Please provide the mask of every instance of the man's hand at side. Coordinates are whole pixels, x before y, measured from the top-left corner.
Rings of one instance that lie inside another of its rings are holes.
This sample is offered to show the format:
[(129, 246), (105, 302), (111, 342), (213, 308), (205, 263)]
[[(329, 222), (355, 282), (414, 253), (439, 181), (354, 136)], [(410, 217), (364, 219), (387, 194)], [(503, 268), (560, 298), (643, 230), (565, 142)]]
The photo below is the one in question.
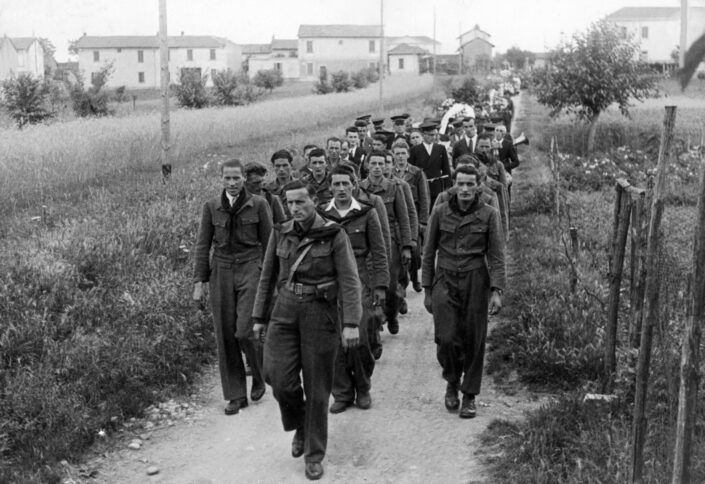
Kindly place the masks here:
[(425, 288), (424, 297), (424, 306), (429, 314), (433, 314), (432, 305), (432, 291), (429, 287)]
[(359, 344), (359, 331), (357, 327), (344, 327), (342, 334), (342, 344), (344, 349), (353, 348)]
[(502, 296), (496, 291), (492, 291), (490, 298), (489, 305), (489, 314), (492, 315), (499, 313), (502, 307)]

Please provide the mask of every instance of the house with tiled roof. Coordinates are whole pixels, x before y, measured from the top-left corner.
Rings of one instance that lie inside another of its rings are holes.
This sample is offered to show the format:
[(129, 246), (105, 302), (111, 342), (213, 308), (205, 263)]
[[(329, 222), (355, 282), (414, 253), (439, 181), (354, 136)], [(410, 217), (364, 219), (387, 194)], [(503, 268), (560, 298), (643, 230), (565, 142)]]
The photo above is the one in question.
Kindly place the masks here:
[(435, 48), (436, 52), (440, 52), (441, 48), (441, 43), (427, 36), (415, 36), (408, 35), (404, 36), (389, 36), (385, 37), (385, 48), (388, 52), (400, 45), (403, 44), (414, 47), (418, 47), (427, 51), (433, 54)]
[[(630, 35), (640, 44), (640, 59), (650, 63), (668, 65), (673, 65), (678, 62), (673, 56), (680, 43), (680, 7), (624, 7), (606, 16), (605, 20), (619, 27), (624, 36)], [(688, 10), (687, 44), (691, 45), (703, 32), (703, 26), (705, 26), (705, 8), (692, 6)]]
[(32, 37), (10, 37), (4, 36), (0, 38), (0, 80), (23, 73), (28, 73), (35, 77), (42, 77), (44, 74), (44, 50), (41, 43), (38, 38)]
[[(160, 84), (160, 57), (158, 36), (89, 36), (85, 34), (73, 44), (77, 52), (80, 70), (88, 80), (107, 63), (112, 63), (113, 71), (108, 81), (108, 86), (112, 87), (125, 86), (132, 89), (147, 88), (158, 88)], [(183, 35), (168, 37), (170, 78), (172, 82), (178, 83), (182, 73), (187, 72), (208, 76), (207, 84), (212, 86), (212, 78), (217, 71), (230, 69), (236, 72), (241, 71), (242, 61), (242, 47), (225, 38), (214, 36), (195, 36)]]
[(284, 79), (298, 79), (300, 75), (300, 69), (298, 55), (298, 51), (299, 43), (297, 39), (274, 39), (273, 37), (271, 44), (259, 44), (267, 46), (266, 52), (252, 54), (247, 56), (247, 67), (248, 73), (251, 77), (261, 70), (275, 70), (279, 71)]
[(490, 41), (491, 35), (487, 32), (483, 30), (476, 24), (471, 30), (467, 31), (459, 36), (459, 51), (461, 55), (463, 65), (470, 68), (477, 67), (483, 67), (482, 64), (488, 62), (492, 57), (494, 44)]
[(305, 79), (315, 79), (340, 70), (352, 72), (367, 68), (378, 68), (380, 60), (381, 39), (382, 29), (380, 25), (359, 25), (337, 24), (335, 25), (300, 25), (298, 32), (298, 52), (300, 71), (300, 78)]
[(418, 46), (410, 45), (402, 43), (389, 50), (387, 53), (389, 71), (391, 75), (411, 74), (416, 75), (429, 71), (433, 55), (428, 51)]

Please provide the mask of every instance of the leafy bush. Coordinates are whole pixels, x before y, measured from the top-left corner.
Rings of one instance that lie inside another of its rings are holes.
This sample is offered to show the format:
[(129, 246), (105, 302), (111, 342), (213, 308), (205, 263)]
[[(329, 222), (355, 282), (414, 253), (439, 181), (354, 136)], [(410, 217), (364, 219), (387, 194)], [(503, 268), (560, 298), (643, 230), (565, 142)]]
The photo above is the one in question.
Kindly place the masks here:
[(368, 69), (364, 69), (351, 74), (351, 80), (353, 85), (356, 89), (360, 89), (368, 87), (370, 83), (368, 76)]
[(99, 71), (92, 74), (91, 79), (91, 87), (85, 88), (85, 82), (82, 75), (77, 75), (77, 82), (71, 85), (69, 92), (74, 112), (77, 116), (82, 117), (96, 116), (99, 117), (111, 115), (112, 113), (108, 106), (109, 96), (107, 92), (103, 89), (113, 71), (113, 67), (112, 63), (105, 63)]
[(331, 74), (331, 85), (336, 92), (346, 92), (350, 91), (353, 86), (353, 82), (350, 78), (349, 73), (344, 71), (339, 71)]
[(453, 98), (459, 103), (463, 103), (473, 105), (481, 101), (480, 91), (477, 80), (471, 76), (466, 76), (459, 87), (453, 88), (449, 96)]
[(126, 86), (123, 85), (116, 88), (114, 93), (114, 97), (116, 102), (121, 103), (125, 101), (126, 97)]
[(326, 94), (334, 92), (335, 88), (329, 83), (326, 76), (320, 76), (317, 82), (314, 87), (314, 92), (318, 94)]
[(245, 105), (254, 101), (258, 98), (260, 93), (253, 86), (246, 74), (236, 74), (229, 69), (217, 72), (213, 78), (213, 93), (214, 103), (218, 105), (231, 106)]
[(274, 88), (279, 87), (283, 85), (283, 77), (281, 71), (274, 69), (269, 70), (259, 70), (255, 75), (252, 81), (254, 85), (263, 89), (269, 90), (270, 94)]
[(180, 83), (172, 86), (177, 98), (179, 105), (187, 108), (200, 109), (208, 106), (210, 102), (206, 88), (207, 75), (201, 76), (199, 70), (181, 69), (180, 76)]
[(46, 87), (42, 80), (33, 78), (31, 74), (23, 73), (16, 77), (11, 77), (2, 82), (2, 92), (5, 106), (6, 106), (10, 115), (17, 124), (20, 129), (27, 124), (36, 124), (52, 117), (54, 114), (46, 108), (46, 96), (48, 93)]
[(377, 68), (373, 67), (369, 67), (366, 69), (367, 79), (369, 83), (374, 83), (379, 81), (379, 72)]

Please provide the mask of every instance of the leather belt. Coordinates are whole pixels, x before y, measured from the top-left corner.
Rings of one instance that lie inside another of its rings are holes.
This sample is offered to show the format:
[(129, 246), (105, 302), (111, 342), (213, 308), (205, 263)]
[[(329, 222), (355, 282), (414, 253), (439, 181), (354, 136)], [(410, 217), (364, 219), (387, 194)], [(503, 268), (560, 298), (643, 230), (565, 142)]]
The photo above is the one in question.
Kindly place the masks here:
[(287, 289), (293, 293), (298, 296), (307, 295), (312, 295), (316, 294), (317, 290), (317, 285), (310, 285), (298, 283), (287, 283)]

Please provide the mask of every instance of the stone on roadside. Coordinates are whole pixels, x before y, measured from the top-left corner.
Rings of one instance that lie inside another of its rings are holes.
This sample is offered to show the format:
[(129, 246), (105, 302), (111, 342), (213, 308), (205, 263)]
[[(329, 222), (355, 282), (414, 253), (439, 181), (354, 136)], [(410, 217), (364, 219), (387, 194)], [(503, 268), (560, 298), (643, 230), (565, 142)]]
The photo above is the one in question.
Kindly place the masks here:
[(134, 439), (128, 444), (128, 448), (134, 450), (138, 450), (140, 449), (142, 445), (142, 441), (138, 439)]
[(149, 466), (147, 470), (147, 475), (155, 475), (159, 473), (160, 471), (160, 469), (156, 466)]

